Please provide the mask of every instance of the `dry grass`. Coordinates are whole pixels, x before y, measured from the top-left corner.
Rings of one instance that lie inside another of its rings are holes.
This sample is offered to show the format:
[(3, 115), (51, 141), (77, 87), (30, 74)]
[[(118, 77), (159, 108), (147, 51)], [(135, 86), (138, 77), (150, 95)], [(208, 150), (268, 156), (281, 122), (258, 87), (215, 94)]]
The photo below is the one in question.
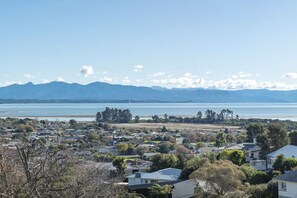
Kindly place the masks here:
[(177, 130), (184, 131), (182, 130), (195, 131), (216, 131), (225, 130), (225, 128), (228, 128), (228, 130), (235, 131), (240, 129), (239, 127), (233, 126), (220, 125), (208, 124), (195, 124), (175, 123), (129, 123), (127, 124), (109, 124), (112, 126), (117, 128), (132, 129), (159, 129), (163, 127), (164, 125), (167, 129), (172, 130)]

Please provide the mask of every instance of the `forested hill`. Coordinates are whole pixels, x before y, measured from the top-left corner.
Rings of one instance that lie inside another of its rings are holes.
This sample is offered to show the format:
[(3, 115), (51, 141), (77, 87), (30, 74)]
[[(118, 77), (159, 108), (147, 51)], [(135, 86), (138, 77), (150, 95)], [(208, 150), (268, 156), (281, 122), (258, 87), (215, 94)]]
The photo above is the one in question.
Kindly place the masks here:
[(250, 90), (239, 90), (235, 91), (206, 89), (172, 89), (149, 87), (139, 87), (133, 86), (117, 85), (99, 82), (95, 82), (87, 85), (83, 85), (75, 83), (70, 84), (63, 82), (50, 82), (52, 83), (38, 84), (29, 83), (21, 85), (12, 85), (0, 88), (0, 102), (4, 103), (15, 102), (207, 102), (211, 103), (220, 102), (297, 102), (297, 90), (289, 91)]

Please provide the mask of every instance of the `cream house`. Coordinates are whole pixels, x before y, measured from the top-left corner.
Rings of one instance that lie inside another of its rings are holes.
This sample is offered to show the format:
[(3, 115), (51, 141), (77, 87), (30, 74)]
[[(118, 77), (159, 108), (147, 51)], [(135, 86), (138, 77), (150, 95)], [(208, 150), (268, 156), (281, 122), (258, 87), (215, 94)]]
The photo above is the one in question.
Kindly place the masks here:
[(274, 180), (278, 182), (278, 186), (279, 198), (297, 198), (297, 171), (291, 171), (284, 174), (274, 178)]

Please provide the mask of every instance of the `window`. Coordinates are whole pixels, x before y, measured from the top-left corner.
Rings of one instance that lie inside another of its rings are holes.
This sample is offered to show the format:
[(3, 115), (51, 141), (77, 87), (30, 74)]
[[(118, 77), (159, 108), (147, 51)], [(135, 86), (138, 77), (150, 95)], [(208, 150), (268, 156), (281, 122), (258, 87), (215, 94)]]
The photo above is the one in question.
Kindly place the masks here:
[(286, 182), (281, 182), (280, 185), (280, 191), (287, 191), (287, 187)]

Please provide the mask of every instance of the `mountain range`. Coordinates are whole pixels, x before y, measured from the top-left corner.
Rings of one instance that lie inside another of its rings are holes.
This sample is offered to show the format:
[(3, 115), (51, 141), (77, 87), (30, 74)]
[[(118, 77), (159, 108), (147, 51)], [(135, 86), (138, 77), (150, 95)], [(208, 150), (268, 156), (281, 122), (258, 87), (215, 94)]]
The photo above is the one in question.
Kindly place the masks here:
[(52, 82), (44, 84), (36, 84), (30, 83), (20, 85), (16, 84), (4, 87), (0, 87), (0, 102), (4, 103), (15, 102), (192, 102), (215, 103), (222, 102), (226, 103), (231, 102), (297, 102), (297, 90), (285, 91), (273, 91), (264, 89), (256, 90), (223, 90), (194, 88), (188, 89), (177, 88), (171, 89), (160, 87), (142, 87), (110, 84), (101, 82), (96, 82), (85, 85), (74, 83), (56, 82)]

